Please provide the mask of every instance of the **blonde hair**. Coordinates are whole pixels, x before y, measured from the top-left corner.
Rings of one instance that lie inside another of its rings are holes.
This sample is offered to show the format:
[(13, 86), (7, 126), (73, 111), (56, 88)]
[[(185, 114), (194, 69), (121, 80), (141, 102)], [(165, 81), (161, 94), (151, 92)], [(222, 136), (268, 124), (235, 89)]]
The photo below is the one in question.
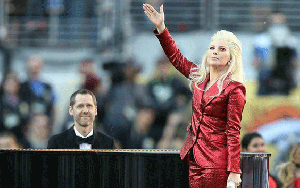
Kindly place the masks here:
[[(242, 63), (242, 45), (241, 43), (233, 33), (225, 30), (220, 30), (212, 36), (211, 41), (211, 42), (215, 40), (222, 39), (227, 41), (228, 43), (231, 58), (229, 67), (225, 73), (220, 77), (217, 83), (218, 85), (219, 90), (219, 94), (218, 95), (220, 94), (222, 90), (222, 86), (224, 81), (229, 74), (231, 74), (231, 79), (242, 83), (244, 82), (244, 75)], [(190, 75), (189, 75), (191, 82), (191, 87), (193, 82), (197, 87), (198, 84), (203, 82), (209, 73), (210, 71), (209, 67), (207, 63), (207, 52), (205, 52), (204, 57), (203, 55), (202, 62), (200, 68), (198, 67), (192, 69)]]
[(290, 157), (288, 161), (278, 166), (279, 171), (278, 172), (278, 176), (279, 180), (283, 183), (283, 188), (293, 188), (293, 183), (296, 178), (295, 176), (295, 172), (298, 165), (300, 165), (300, 143), (296, 143), (293, 147), (290, 153), (289, 157)]

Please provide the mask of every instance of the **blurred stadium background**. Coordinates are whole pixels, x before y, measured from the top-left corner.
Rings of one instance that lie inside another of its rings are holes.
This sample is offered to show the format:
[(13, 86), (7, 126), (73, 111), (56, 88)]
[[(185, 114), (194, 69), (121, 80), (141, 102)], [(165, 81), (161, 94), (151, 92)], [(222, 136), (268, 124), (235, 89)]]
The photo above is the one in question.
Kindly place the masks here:
[[(143, 0), (13, 0), (0, 0), (0, 71), (2, 80), (6, 71), (11, 70), (16, 71), (21, 82), (27, 79), (26, 66), (27, 59), (34, 54), (41, 56), (46, 63), (42, 73), (42, 78), (52, 84), (56, 95), (55, 112), (56, 116), (53, 133), (58, 133), (66, 115), (70, 95), (76, 88), (80, 79), (79, 72), (79, 63), (86, 58), (95, 59), (97, 71), (101, 77), (105, 88), (110, 88), (109, 73), (103, 70), (103, 64), (110, 61), (125, 61), (133, 58), (142, 68), (142, 77), (146, 80), (153, 74), (155, 63), (162, 53), (159, 43), (153, 33), (153, 27), (143, 14), (142, 4), (146, 2), (157, 8), (164, 3), (166, 24), (183, 54), (189, 59), (195, 62), (199, 62), (209, 42), (211, 35), (216, 31), (222, 29), (233, 31), (243, 44), (243, 59), (246, 76), (247, 96), (247, 103), (243, 114), (242, 135), (249, 131), (258, 131), (262, 134), (268, 145), (268, 151), (272, 153), (271, 166), (273, 170), (290, 144), (300, 140), (300, 107), (299, 68), (296, 72), (296, 86), (289, 95), (257, 95), (258, 81), (258, 73), (253, 64), (255, 37), (266, 30), (269, 24), (269, 15), (275, 10), (282, 12), (286, 15), (288, 25), (294, 37), (298, 39), (300, 32), (300, 2), (296, 0)], [(300, 50), (299, 44), (296, 43), (296, 52)]]

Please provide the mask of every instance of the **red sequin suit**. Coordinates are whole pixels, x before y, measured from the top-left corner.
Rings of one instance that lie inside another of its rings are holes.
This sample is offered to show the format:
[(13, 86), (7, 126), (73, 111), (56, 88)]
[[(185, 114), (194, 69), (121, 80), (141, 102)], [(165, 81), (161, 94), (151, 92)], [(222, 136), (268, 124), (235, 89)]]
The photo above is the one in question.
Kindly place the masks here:
[[(245, 88), (243, 84), (239, 82), (231, 80), (229, 75), (224, 81), (222, 89), (222, 93), (218, 96), (219, 90), (216, 82), (204, 93), (203, 91), (209, 79), (209, 74), (203, 83), (194, 86), (194, 90), (192, 106), (192, 118), (191, 122), (187, 128), (188, 134), (187, 138), (181, 150), (180, 155), (181, 159), (189, 161), (189, 177), (190, 187), (221, 188), (226, 186), (227, 178), (230, 172), (241, 173), (240, 166), (240, 141), (239, 137), (240, 131), (240, 124), (242, 117), (242, 112), (246, 101), (245, 96)], [(197, 67), (194, 63), (188, 60), (182, 55), (167, 29), (166, 29), (159, 35), (156, 29), (154, 32), (159, 40), (162, 47), (165, 53), (168, 57), (170, 61), (185, 77), (189, 78), (191, 68)]]

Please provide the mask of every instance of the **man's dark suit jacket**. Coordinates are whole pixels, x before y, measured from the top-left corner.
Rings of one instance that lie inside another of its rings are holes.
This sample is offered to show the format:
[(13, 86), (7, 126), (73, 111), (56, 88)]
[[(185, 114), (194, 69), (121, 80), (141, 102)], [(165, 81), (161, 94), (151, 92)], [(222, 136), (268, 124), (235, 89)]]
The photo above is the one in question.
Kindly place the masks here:
[[(59, 134), (55, 135), (51, 137), (48, 143), (48, 149), (79, 149), (79, 146), (76, 141), (76, 135), (74, 129), (74, 124), (71, 128)], [(103, 133), (93, 131), (95, 132), (93, 133), (94, 139), (92, 145), (92, 149), (114, 149), (114, 139), (111, 137)]]

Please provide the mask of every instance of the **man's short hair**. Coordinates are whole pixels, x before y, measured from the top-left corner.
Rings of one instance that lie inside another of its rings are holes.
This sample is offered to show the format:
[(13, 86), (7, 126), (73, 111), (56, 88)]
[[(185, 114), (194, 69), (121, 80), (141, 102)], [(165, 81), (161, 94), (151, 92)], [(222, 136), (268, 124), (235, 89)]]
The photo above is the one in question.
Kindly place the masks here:
[(80, 89), (76, 91), (71, 95), (70, 100), (70, 106), (72, 107), (75, 103), (76, 97), (78, 94), (85, 95), (91, 95), (93, 99), (94, 104), (97, 105), (96, 97), (95, 96), (92, 91), (91, 91), (87, 89)]

